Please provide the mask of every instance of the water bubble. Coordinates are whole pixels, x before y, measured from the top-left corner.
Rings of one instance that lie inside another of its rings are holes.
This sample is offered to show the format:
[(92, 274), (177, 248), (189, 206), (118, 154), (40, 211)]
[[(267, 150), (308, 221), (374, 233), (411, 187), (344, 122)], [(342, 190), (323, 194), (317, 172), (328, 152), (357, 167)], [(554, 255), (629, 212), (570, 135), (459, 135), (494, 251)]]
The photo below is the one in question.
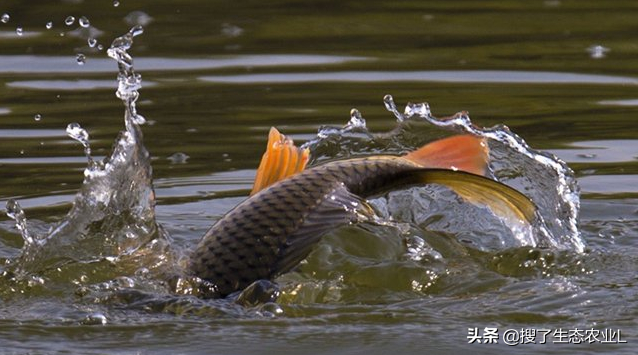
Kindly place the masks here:
[(88, 38), (87, 42), (89, 47), (92, 48), (94, 48), (96, 46), (97, 42), (98, 41), (94, 38)]
[(64, 21), (67, 26), (72, 26), (75, 21), (75, 17), (73, 16), (69, 16), (64, 20), (66, 21)]
[(90, 22), (88, 18), (84, 16), (82, 16), (79, 20), (79, 22), (80, 26), (84, 28), (88, 28), (90, 26)]
[(8, 23), (10, 19), (10, 15), (7, 13), (5, 13), (0, 16), (0, 22), (4, 23)]
[(84, 54), (80, 53), (79, 52), (76, 56), (76, 60), (78, 65), (84, 65), (86, 62), (86, 56)]
[(116, 7), (117, 7), (121, 4), (120, 3), (118, 0), (114, 0), (113, 2), (113, 6)]
[(16, 29), (16, 33), (18, 36), (22, 36), (23, 34), (23, 28), (21, 27), (17, 27)]
[(45, 26), (47, 30), (48, 29), (51, 29), (53, 26), (53, 22), (49, 21), (50, 22), (47, 22)]
[(36, 121), (40, 121), (42, 117), (41, 114), (35, 114), (34, 116), (34, 120)]
[(29, 232), (27, 228), (27, 220), (24, 212), (20, 205), (17, 201), (13, 199), (9, 199), (6, 204), (6, 212), (7, 216), (15, 221), (16, 228), (19, 230), (26, 244), (33, 244), (34, 241)]

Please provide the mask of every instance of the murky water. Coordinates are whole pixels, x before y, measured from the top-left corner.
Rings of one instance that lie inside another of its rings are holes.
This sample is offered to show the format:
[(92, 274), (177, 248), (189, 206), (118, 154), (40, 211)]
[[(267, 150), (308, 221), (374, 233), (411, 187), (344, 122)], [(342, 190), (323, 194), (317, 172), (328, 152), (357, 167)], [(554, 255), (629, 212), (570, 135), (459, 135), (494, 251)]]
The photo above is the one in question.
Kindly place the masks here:
[[(120, 1), (59, 1), (36, 4), (8, 0), (0, 6), (0, 206), (15, 198), (24, 210), (31, 243), (25, 243), (13, 220), (0, 215), (0, 256), (5, 274), (0, 282), (0, 344), (6, 353), (342, 353), (496, 353), (634, 353), (636, 340), (638, 244), (637, 112), (635, 24), (638, 19), (633, 1), (360, 2), (308, 3), (303, 1), (234, 3), (194, 1)], [(570, 197), (575, 185), (526, 158), (509, 146), (491, 145), (494, 175), (532, 196), (540, 207), (553, 243), (531, 246), (484, 210), (467, 208), (446, 191), (433, 187), (396, 191), (374, 201), (381, 215), (392, 216), (397, 225), (346, 227), (328, 234), (298, 270), (278, 278), (283, 294), (275, 303), (244, 307), (228, 300), (203, 300), (192, 295), (193, 280), (178, 278), (184, 258), (208, 227), (247, 195), (271, 125), (300, 142), (310, 142), (316, 160), (382, 152), (399, 153), (450, 133), (422, 120), (399, 126), (383, 100), (390, 93), (401, 110), (409, 102), (428, 102), (435, 118), (467, 110), (478, 127), (505, 124), (534, 148), (558, 155), (573, 169), (580, 188), (579, 221), (575, 229), (570, 220), (578, 201)], [(106, 54), (113, 41), (137, 24), (145, 28), (129, 51), (143, 80), (135, 110), (147, 120), (139, 129), (132, 111), (126, 121), (122, 101), (116, 97), (118, 64)], [(609, 343), (560, 344), (562, 334), (579, 331), (622, 332)], [(506, 346), (503, 336), (510, 330), (536, 332), (535, 343)], [(469, 343), (473, 327), (483, 336), (487, 328), (498, 328), (499, 344)], [(353, 107), (361, 112), (369, 129), (337, 130), (348, 122)], [(68, 136), (83, 139), (83, 128), (88, 134), (94, 170), (88, 169), (82, 145)], [(102, 180), (102, 172), (111, 169), (119, 173)], [(109, 155), (110, 166), (99, 165)], [(547, 344), (539, 344), (547, 330)]]

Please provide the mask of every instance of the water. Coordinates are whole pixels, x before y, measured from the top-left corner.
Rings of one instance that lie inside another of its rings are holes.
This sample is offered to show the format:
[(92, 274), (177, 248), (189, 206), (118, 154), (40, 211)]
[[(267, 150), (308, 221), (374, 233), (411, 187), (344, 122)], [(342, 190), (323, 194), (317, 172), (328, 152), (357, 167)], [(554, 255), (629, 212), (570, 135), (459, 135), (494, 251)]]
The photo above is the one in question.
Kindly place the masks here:
[[(405, 2), (344, 2), (308, 8), (305, 2), (251, 6), (240, 12), (225, 3), (144, 1), (91, 3), (52, 2), (34, 7), (16, 1), (3, 4), (0, 13), (11, 14), (9, 23), (0, 23), (2, 99), (0, 103), (0, 206), (11, 201), (9, 211), (25, 224), (26, 238), (11, 219), (0, 215), (0, 253), (6, 274), (1, 282), (0, 341), (6, 352), (142, 353), (263, 352), (298, 353), (466, 353), (632, 353), (636, 336), (637, 196), (635, 170), (638, 148), (634, 123), (636, 91), (633, 2), (559, 1), (479, 3)], [(435, 187), (397, 191), (373, 202), (380, 212), (393, 217), (395, 225), (348, 227), (329, 233), (297, 271), (278, 278), (283, 293), (275, 303), (244, 307), (229, 301), (203, 300), (190, 295), (197, 281), (178, 276), (185, 256), (207, 228), (247, 195), (270, 125), (315, 150), (312, 164), (337, 157), (409, 150), (450, 132), (417, 119), (396, 123), (406, 105), (420, 118), (426, 107), (407, 103), (429, 102), (432, 117), (464, 120), (468, 111), (478, 128), (505, 124), (532, 148), (554, 154), (569, 164), (580, 187), (580, 207), (572, 195), (570, 171), (536, 169), (547, 155), (513, 154), (520, 142), (511, 140), (513, 146), (491, 143), (492, 170), (498, 178), (534, 196), (541, 210), (554, 247), (517, 246), (516, 234), (484, 211), (454, 203), (454, 195)], [(469, 328), (497, 327), (501, 336), (508, 329), (620, 329), (627, 344), (527, 344), (514, 346), (468, 343)], [(118, 89), (116, 62), (89, 45), (90, 38), (107, 45), (137, 24), (145, 27), (130, 49), (135, 69)], [(50, 32), (41, 24), (62, 21), (73, 14), (91, 19), (89, 27), (63, 25)], [(87, 142), (88, 151), (66, 135), (65, 127), (76, 121), (71, 133)], [(383, 97), (392, 94), (398, 115), (385, 110)], [(86, 64), (77, 66), (77, 53), (86, 55)], [(573, 225), (574, 210), (579, 210), (578, 223)], [(14, 34), (19, 23), (24, 35)]]

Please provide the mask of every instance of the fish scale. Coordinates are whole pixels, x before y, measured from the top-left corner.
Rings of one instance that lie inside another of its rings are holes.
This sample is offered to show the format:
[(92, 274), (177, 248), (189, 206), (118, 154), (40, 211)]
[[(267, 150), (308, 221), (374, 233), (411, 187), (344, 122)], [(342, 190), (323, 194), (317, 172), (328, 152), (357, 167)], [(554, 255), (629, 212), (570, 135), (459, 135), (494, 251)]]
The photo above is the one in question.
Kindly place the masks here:
[[(393, 175), (416, 167), (415, 163), (396, 157), (374, 157), (332, 162), (306, 170), (292, 177), (279, 182), (254, 195), (236, 207), (209, 229), (196, 248), (191, 258), (190, 268), (195, 275), (214, 284), (220, 297), (239, 290), (260, 279), (270, 279), (289, 270), (289, 266), (280, 269), (276, 263), (284, 253), (294, 253), (290, 245), (296, 241), (289, 239), (304, 223), (312, 212), (337, 188), (341, 186), (355, 194), (365, 196), (367, 191), (376, 190), (387, 182)], [(295, 260), (300, 262), (311, 249), (307, 248), (308, 252), (301, 253)], [(345, 219), (347, 213), (344, 206), (343, 213)]]

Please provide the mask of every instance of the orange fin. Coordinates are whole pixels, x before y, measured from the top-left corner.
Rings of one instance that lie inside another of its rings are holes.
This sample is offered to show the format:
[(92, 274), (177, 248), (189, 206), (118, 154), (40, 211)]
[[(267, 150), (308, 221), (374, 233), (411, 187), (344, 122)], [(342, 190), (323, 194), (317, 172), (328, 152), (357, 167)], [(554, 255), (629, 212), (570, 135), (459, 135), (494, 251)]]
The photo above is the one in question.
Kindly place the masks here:
[(459, 135), (435, 141), (426, 145), (415, 151), (408, 153), (403, 157), (426, 168), (438, 168), (460, 170), (480, 175), (484, 175), (486, 170), (488, 157), (488, 148), (485, 139), (469, 135)]
[(309, 159), (309, 150), (296, 147), (292, 139), (287, 138), (273, 127), (270, 129), (266, 153), (263, 154), (255, 179), (251, 195), (252, 195), (269, 186), (278, 181), (282, 180), (303, 170)]

